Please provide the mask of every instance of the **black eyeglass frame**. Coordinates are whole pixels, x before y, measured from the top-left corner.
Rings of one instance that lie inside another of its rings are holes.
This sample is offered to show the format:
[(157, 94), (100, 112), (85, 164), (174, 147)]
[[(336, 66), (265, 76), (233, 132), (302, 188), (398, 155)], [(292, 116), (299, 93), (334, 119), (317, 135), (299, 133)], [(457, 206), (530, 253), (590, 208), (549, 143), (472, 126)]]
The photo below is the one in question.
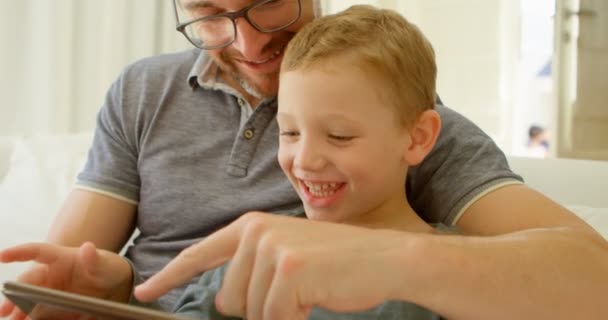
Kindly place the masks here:
[[(287, 28), (297, 22), (300, 18), (302, 13), (301, 0), (296, 0), (298, 5), (298, 12), (296, 17), (290, 22), (284, 26), (273, 29), (264, 29), (259, 26), (250, 19), (248, 14), (251, 9), (276, 0), (263, 0), (257, 1), (235, 12), (228, 12), (199, 18), (182, 23), (180, 23), (178, 10), (176, 2), (177, 0), (172, 0), (176, 22), (176, 30), (184, 35), (189, 42), (196, 47), (205, 50), (211, 50), (223, 48), (231, 44), (236, 40), (237, 36), (236, 19), (243, 17), (247, 22), (257, 30), (263, 33), (273, 33)], [(231, 40), (224, 44), (215, 46), (206, 46), (197, 44), (190, 38), (185, 30), (188, 25), (199, 22), (218, 18), (227, 18), (231, 20), (233, 28), (233, 36)]]

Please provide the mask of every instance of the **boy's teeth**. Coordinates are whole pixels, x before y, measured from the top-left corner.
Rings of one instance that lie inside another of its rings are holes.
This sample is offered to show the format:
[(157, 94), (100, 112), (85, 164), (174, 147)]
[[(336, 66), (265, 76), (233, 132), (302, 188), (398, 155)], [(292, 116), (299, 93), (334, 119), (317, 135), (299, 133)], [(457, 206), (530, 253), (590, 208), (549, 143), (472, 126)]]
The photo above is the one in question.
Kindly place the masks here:
[(309, 182), (304, 182), (305, 185), (311, 190), (320, 190), (335, 189), (338, 185), (338, 183), (327, 183), (317, 184)]
[(308, 190), (313, 196), (318, 197), (327, 197), (334, 194), (336, 191), (336, 189), (339, 185), (339, 183), (315, 183), (304, 181), (304, 185), (308, 188)]

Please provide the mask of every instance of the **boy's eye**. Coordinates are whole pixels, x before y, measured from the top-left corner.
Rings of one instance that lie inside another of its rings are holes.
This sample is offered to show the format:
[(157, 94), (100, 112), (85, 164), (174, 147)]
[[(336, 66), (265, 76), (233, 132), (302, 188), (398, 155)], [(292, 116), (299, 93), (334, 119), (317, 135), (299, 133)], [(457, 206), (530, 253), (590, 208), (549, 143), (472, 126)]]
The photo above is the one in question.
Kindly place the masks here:
[(294, 137), (299, 135), (299, 133), (294, 131), (282, 131), (281, 133), (280, 131), (280, 136)]
[(330, 133), (329, 138), (331, 139), (341, 141), (350, 141), (355, 137), (349, 136), (331, 135)]

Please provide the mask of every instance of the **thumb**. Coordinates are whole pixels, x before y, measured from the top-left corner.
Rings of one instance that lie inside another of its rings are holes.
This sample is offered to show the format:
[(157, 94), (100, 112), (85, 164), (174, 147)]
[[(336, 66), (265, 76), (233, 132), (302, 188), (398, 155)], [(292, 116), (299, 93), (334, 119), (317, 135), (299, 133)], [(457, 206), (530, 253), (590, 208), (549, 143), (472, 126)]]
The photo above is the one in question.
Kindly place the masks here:
[(86, 274), (93, 276), (97, 274), (100, 268), (99, 265), (99, 254), (95, 246), (92, 242), (86, 242), (81, 245), (78, 251), (78, 257)]
[(78, 250), (78, 263), (81, 267), (85, 276), (81, 279), (85, 285), (90, 286), (96, 291), (92, 293), (96, 296), (110, 297), (109, 299), (121, 302), (127, 302), (131, 293), (132, 279), (132, 272), (130, 264), (122, 257), (112, 252), (97, 249), (93, 243), (87, 242), (82, 245)]
[(130, 268), (120, 256), (97, 248), (92, 242), (85, 242), (78, 250), (78, 260), (87, 278), (93, 281), (97, 286), (104, 287), (110, 287), (130, 276)]

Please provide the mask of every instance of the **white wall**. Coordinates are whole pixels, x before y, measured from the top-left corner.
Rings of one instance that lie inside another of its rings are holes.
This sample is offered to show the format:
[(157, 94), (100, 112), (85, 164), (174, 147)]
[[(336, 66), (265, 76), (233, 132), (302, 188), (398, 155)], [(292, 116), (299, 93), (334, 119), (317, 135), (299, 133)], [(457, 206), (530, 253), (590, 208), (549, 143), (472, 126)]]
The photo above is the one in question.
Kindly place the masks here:
[(512, 0), (406, 0), (397, 1), (385, 0), (353, 0), (349, 1), (335, 0), (325, 1), (328, 12), (336, 12), (352, 5), (365, 3), (395, 9), (419, 26), (432, 43), (436, 51), (439, 70), (438, 79), (438, 92), (445, 103), (471, 119), (495, 139), (498, 144), (506, 150), (510, 148), (511, 138), (511, 106), (514, 100), (514, 89), (516, 78), (519, 44), (519, 2)]
[(517, 30), (517, 20), (513, 18), (516, 13), (513, 7), (517, 1), (507, 0), (435, 0), (433, 1), (419, 1), (418, 17), (420, 26), (436, 48), (439, 69), (438, 82), (438, 91), (445, 103), (470, 118), (504, 146), (508, 138), (508, 124), (505, 120), (511, 98), (509, 92), (513, 83), (512, 73), (517, 45), (512, 36)]

